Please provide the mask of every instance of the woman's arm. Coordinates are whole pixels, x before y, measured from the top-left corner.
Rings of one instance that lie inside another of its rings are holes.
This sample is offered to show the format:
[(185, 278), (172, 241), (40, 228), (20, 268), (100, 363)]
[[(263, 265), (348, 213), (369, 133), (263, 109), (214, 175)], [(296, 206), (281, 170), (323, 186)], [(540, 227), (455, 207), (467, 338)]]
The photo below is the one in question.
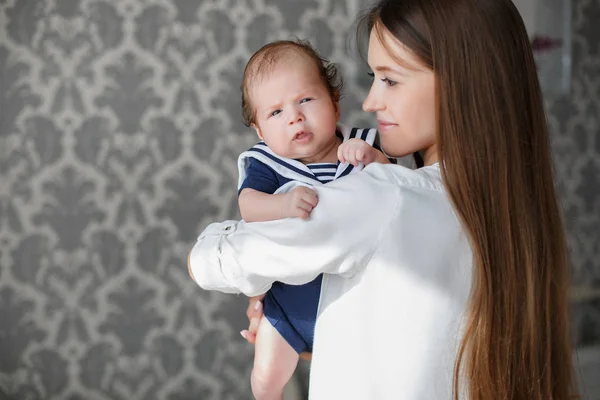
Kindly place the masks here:
[(369, 261), (384, 231), (398, 199), (398, 185), (390, 179), (383, 165), (374, 164), (361, 173), (349, 176), (316, 188), (319, 202), (308, 220), (292, 218), (268, 222), (246, 223), (242, 221), (227, 221), (209, 225), (199, 237), (189, 256), (189, 269), (196, 282), (203, 288), (231, 293), (243, 293), (250, 296), (268, 291), (274, 280), (289, 284), (303, 284), (311, 281), (320, 273), (340, 274), (350, 276)]

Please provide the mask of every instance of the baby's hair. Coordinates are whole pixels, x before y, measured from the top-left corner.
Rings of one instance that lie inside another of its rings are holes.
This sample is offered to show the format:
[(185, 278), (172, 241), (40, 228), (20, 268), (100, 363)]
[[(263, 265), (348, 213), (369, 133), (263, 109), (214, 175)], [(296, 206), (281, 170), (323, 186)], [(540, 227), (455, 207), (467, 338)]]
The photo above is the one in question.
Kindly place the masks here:
[(242, 113), (243, 123), (247, 126), (251, 126), (255, 122), (256, 114), (253, 106), (250, 100), (249, 91), (250, 87), (263, 79), (279, 65), (282, 61), (289, 60), (290, 56), (298, 55), (307, 57), (313, 61), (318, 69), (319, 75), (323, 83), (327, 88), (333, 102), (336, 103), (340, 101), (343, 84), (342, 79), (338, 72), (337, 67), (326, 58), (321, 56), (308, 41), (297, 39), (292, 40), (284, 40), (272, 42), (264, 46), (252, 55), (247, 64), (244, 71), (241, 87), (242, 97)]

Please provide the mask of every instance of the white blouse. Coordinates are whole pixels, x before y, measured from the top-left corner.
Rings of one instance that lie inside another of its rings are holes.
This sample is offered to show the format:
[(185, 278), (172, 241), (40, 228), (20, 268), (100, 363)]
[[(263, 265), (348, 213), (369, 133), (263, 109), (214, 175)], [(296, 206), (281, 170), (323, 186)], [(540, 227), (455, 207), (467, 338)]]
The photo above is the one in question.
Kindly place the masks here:
[(397, 165), (385, 165), (373, 163), (361, 172), (315, 188), (319, 201), (309, 220), (293, 219), (254, 223), (227, 221), (209, 225), (199, 237), (190, 255), (190, 267), (195, 280), (203, 289), (250, 295), (264, 294), (275, 280), (291, 284), (304, 284), (324, 272), (310, 375), (310, 400), (451, 399), (454, 364), (462, 331), (462, 320), (471, 285), (472, 252), (443, 186), (438, 164), (413, 170)]

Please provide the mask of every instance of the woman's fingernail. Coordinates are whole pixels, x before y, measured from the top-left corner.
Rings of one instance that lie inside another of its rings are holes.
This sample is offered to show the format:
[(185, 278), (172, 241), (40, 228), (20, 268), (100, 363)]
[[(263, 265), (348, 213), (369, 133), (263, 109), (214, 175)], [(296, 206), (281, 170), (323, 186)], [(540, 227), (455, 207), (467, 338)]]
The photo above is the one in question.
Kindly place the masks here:
[(259, 310), (261, 306), (261, 302), (259, 301), (258, 300), (255, 304), (254, 309), (255, 311)]
[(241, 336), (245, 339), (247, 340), (247, 332), (243, 330), (243, 331), (240, 332)]

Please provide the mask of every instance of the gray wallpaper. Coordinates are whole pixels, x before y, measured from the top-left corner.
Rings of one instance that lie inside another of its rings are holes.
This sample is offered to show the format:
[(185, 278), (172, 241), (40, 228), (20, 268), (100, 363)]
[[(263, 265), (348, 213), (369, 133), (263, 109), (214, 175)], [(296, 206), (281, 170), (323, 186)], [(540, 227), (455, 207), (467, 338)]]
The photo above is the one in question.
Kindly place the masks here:
[(574, 284), (573, 292), (574, 304), (574, 340), (580, 346), (600, 345), (600, 24), (600, 0), (572, 0), (572, 23), (573, 27), (572, 46), (572, 74), (570, 94), (547, 100), (548, 116), (553, 136), (554, 157), (560, 194), (563, 202), (573, 267), (572, 276)]
[[(311, 39), (324, 55), (339, 63), (346, 80), (343, 121), (365, 127), (373, 121), (359, 109), (366, 92), (361, 64), (347, 46), (354, 19), (365, 0), (0, 0), (0, 399), (250, 399), (249, 380), (252, 350), (237, 333), (245, 326), (245, 298), (201, 291), (188, 277), (184, 262), (199, 230), (211, 221), (236, 217), (236, 156), (255, 141), (255, 136), (241, 124), (239, 86), (243, 66), (252, 53), (267, 41), (295, 35)], [(576, 0), (574, 7), (573, 68), (572, 95), (548, 101), (561, 193), (564, 199), (574, 264), (576, 339), (579, 344), (600, 343), (600, 300), (595, 294), (600, 288), (600, 94), (600, 3), (596, 0)]]

